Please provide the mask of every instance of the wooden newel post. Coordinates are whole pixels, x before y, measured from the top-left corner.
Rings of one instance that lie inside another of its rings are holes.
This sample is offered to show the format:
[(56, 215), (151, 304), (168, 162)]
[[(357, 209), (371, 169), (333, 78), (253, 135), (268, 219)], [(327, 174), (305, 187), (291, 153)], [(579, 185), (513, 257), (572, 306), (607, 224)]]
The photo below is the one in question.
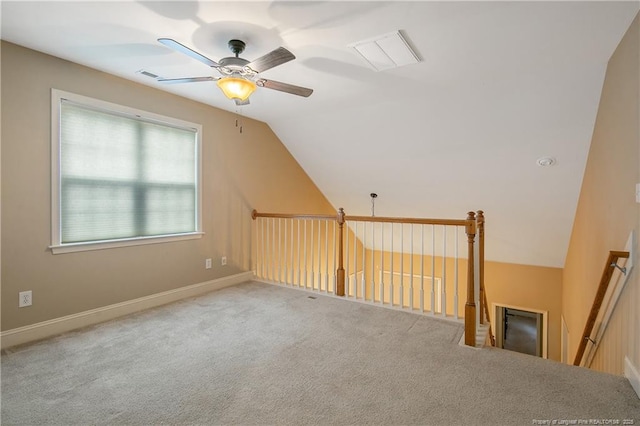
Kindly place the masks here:
[(478, 210), (476, 218), (479, 249), (478, 263), (479, 273), (479, 290), (480, 292), (479, 299), (480, 321), (480, 325), (485, 323), (485, 311), (486, 309), (485, 302), (484, 273), (484, 230), (485, 218), (482, 210)]
[(467, 298), (465, 306), (465, 345), (471, 346), (475, 347), (476, 331), (476, 313), (474, 281), (474, 242), (476, 230), (475, 212), (469, 212), (467, 218), (466, 232), (468, 239), (468, 259), (467, 282)]
[(345, 217), (344, 208), (339, 208), (337, 220), (339, 227), (338, 254), (338, 267), (336, 273), (336, 285), (335, 294), (339, 296), (345, 296), (345, 276), (343, 247), (343, 240)]

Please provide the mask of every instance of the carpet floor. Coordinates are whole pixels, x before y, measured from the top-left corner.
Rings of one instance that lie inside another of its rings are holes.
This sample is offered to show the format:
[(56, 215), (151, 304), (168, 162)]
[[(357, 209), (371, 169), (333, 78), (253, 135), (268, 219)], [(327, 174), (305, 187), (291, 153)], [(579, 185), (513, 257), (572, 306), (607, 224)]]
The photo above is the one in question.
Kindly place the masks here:
[(543, 421), (574, 422), (586, 421), (590, 424), (640, 424), (640, 401), (626, 379), (490, 347), (479, 350), (457, 345), (464, 329), (460, 324), (255, 282), (249, 282), (34, 343), (7, 349), (2, 353), (1, 424), (57, 425), (256, 424), (335, 425), (456, 424), (539, 424)]

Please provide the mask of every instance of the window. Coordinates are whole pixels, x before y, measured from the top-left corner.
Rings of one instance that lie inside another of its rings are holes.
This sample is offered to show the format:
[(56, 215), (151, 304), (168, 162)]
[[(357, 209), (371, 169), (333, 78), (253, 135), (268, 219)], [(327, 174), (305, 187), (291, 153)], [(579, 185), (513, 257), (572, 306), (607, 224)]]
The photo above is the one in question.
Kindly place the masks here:
[(161, 242), (200, 237), (200, 148), (201, 126), (60, 91), (53, 89), (52, 94), (52, 252), (57, 253)]

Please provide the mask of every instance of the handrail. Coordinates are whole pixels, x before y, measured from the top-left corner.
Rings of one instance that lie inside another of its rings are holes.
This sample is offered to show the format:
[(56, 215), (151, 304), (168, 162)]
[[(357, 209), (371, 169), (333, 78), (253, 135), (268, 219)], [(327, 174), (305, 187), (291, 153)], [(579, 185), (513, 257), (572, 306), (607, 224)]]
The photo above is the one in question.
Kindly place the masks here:
[(359, 216), (345, 215), (345, 221), (362, 221), (373, 222), (396, 223), (416, 224), (435, 225), (462, 226), (466, 226), (470, 224), (470, 220), (466, 219), (431, 219), (427, 218), (423, 219), (419, 218), (403, 218), (389, 217), (367, 216)]
[(331, 220), (336, 220), (338, 215), (330, 215), (308, 214), (292, 214), (270, 213), (262, 213), (258, 212), (254, 209), (252, 212), (252, 219), (256, 220), (255, 219), (259, 217), (268, 218), (275, 218), (298, 219), (307, 219), (316, 220), (320, 219)]
[[(435, 225), (462, 226), (471, 226), (471, 221), (468, 219), (443, 219), (421, 218), (384, 217), (372, 216), (366, 216), (344, 215), (344, 221), (362, 221), (373, 222), (396, 223), (418, 224)], [(257, 217), (272, 218), (301, 219), (311, 219), (315, 220), (322, 219), (333, 220), (337, 219), (337, 215), (305, 214), (262, 213), (255, 210), (252, 211), (252, 218), (256, 219)], [(473, 221), (474, 225), (475, 227), (475, 221)]]
[(490, 315), (488, 307), (486, 295), (486, 290), (484, 293), (484, 313), (486, 316), (488, 322), (489, 320), (489, 329), (488, 329), (490, 341), (492, 346), (495, 347), (496, 343), (495, 341), (495, 337), (493, 334), (490, 319)]
[(607, 260), (594, 300), (590, 313), (587, 319), (580, 344), (574, 360), (574, 366), (580, 366), (587, 344), (590, 338), (597, 317), (615, 269), (618, 267), (617, 262), (619, 258), (629, 258), (629, 252), (623, 251), (610, 251)]

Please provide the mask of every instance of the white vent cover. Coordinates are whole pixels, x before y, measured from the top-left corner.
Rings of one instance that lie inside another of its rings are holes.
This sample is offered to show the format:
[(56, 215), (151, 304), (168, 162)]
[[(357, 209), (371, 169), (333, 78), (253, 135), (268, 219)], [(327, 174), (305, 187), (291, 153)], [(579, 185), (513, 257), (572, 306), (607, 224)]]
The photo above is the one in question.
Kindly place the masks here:
[(415, 63), (420, 61), (417, 55), (410, 47), (399, 31), (386, 34), (369, 39), (353, 43), (347, 46), (351, 48), (360, 56), (376, 71), (381, 71)]

